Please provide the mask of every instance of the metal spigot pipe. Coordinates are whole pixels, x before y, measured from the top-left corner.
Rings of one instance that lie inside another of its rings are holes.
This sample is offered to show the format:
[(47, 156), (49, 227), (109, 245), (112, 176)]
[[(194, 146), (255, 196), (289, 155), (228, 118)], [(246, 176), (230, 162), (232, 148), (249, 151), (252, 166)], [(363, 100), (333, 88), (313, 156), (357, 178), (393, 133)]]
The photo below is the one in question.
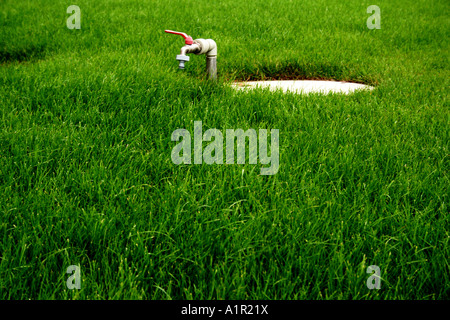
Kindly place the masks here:
[(217, 59), (214, 55), (214, 57), (208, 57), (207, 55), (206, 60), (206, 70), (209, 75), (209, 78), (212, 80), (216, 80), (217, 78)]

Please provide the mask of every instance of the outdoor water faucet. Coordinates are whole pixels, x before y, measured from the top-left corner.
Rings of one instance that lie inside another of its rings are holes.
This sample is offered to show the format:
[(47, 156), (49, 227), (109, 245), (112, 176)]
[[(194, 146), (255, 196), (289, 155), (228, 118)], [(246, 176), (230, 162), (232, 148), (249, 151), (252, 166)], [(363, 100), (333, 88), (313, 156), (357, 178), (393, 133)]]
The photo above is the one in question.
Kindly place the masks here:
[(204, 54), (206, 55), (206, 69), (210, 79), (216, 80), (217, 76), (217, 46), (214, 40), (210, 39), (193, 39), (185, 33), (168, 30), (164, 32), (173, 34), (180, 35), (184, 38), (185, 42), (185, 46), (182, 47), (179, 55), (176, 56), (176, 60), (179, 61), (179, 68), (184, 70), (185, 66), (185, 62), (190, 60), (188, 53), (193, 53), (197, 55)]

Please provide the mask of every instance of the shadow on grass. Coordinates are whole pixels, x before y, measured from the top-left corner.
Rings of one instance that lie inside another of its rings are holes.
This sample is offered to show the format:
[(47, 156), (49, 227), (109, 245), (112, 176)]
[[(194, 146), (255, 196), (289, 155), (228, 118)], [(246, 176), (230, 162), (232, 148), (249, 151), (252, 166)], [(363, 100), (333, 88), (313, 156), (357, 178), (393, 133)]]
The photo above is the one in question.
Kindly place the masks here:
[(341, 81), (365, 84), (377, 84), (376, 80), (371, 79), (370, 75), (366, 75), (359, 72), (348, 67), (335, 65), (321, 64), (307, 64), (309, 65), (285, 62), (287, 63), (279, 63), (264, 65), (259, 65), (248, 68), (243, 68), (234, 72), (226, 77), (228, 80), (239, 81), (277, 80), (320, 80)]
[(46, 54), (44, 45), (35, 45), (27, 47), (5, 48), (0, 48), (0, 64), (4, 64), (16, 62), (35, 61), (44, 58)]

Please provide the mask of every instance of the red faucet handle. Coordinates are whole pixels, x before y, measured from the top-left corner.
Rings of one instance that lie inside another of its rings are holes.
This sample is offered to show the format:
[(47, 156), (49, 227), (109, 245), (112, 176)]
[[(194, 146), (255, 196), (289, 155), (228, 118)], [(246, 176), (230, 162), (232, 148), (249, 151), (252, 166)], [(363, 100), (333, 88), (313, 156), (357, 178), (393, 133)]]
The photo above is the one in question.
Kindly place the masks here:
[(192, 37), (188, 36), (186, 33), (180, 32), (169, 30), (165, 30), (166, 33), (176, 34), (177, 35), (181, 35), (185, 40), (185, 44), (189, 45), (193, 44), (193, 40)]

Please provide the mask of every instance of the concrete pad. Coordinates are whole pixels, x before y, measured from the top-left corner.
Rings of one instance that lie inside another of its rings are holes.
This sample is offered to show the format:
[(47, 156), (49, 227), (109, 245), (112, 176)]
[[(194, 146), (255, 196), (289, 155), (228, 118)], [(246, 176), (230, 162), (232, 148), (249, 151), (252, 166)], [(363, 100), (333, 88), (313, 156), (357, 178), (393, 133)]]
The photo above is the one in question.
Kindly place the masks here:
[(281, 89), (285, 92), (289, 92), (301, 94), (318, 93), (326, 94), (331, 93), (339, 93), (348, 94), (358, 90), (368, 89), (372, 91), (373, 87), (366, 85), (357, 83), (334, 81), (308, 80), (278, 80), (273, 81), (254, 81), (236, 82), (231, 85), (238, 90), (245, 90), (259, 88), (268, 88), (273, 91)]

